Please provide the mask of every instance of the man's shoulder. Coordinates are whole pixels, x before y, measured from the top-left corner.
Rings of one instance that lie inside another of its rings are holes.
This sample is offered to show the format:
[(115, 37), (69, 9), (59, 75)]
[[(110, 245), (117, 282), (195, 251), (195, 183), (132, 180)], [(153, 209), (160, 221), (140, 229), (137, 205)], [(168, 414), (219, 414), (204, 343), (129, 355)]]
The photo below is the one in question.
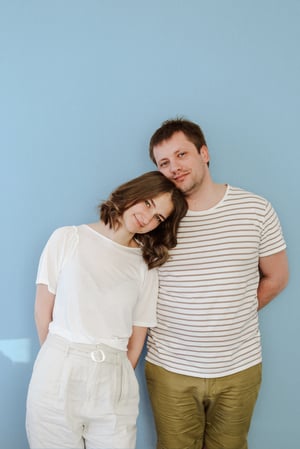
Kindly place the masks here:
[(243, 188), (234, 186), (228, 185), (228, 197), (232, 200), (242, 200), (246, 202), (249, 201), (254, 201), (263, 204), (267, 204), (268, 200), (262, 196), (255, 193), (251, 191), (249, 191)]

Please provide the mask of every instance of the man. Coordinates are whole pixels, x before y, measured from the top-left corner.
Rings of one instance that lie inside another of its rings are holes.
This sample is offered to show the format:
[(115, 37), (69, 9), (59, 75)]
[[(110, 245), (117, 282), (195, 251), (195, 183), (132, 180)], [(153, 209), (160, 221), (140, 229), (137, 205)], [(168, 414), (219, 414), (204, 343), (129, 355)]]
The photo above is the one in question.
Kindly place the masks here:
[(247, 449), (247, 436), (261, 381), (261, 346), (257, 311), (266, 305), (286, 286), (288, 279), (288, 266), (285, 245), (277, 215), (269, 202), (261, 197), (229, 185), (218, 184), (213, 181), (209, 169), (209, 153), (203, 133), (197, 124), (183, 119), (168, 120), (154, 133), (150, 141), (150, 156), (160, 171), (185, 193), (190, 210), (180, 224), (177, 247), (171, 251), (171, 259), (160, 268), (160, 285), (158, 305), (158, 326), (149, 331), (148, 352), (146, 358), (146, 377), (158, 435), (157, 449)]

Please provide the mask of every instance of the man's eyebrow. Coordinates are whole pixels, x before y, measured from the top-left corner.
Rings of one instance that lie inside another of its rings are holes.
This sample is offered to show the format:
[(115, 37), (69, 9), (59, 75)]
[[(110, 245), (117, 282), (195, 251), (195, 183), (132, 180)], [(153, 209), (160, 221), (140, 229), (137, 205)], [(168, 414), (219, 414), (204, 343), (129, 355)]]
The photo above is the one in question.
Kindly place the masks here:
[[(176, 149), (173, 153), (174, 155), (178, 155), (180, 153), (184, 151), (188, 151), (189, 150), (185, 147), (180, 147)], [(168, 161), (169, 159), (169, 157), (164, 157), (160, 159), (156, 162), (159, 163), (160, 163), (164, 161)]]

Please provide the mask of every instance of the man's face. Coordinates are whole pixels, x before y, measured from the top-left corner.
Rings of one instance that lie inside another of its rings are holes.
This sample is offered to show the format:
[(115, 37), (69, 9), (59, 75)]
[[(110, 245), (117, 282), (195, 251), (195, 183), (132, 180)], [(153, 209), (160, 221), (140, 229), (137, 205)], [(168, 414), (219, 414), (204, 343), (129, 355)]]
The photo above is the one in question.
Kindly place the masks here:
[(205, 181), (208, 170), (207, 162), (209, 161), (209, 156), (207, 146), (202, 146), (199, 153), (195, 145), (189, 140), (187, 138), (183, 132), (180, 131), (173, 134), (171, 138), (162, 142), (154, 147), (153, 150), (154, 157), (159, 171), (170, 180), (189, 197), (199, 191)]

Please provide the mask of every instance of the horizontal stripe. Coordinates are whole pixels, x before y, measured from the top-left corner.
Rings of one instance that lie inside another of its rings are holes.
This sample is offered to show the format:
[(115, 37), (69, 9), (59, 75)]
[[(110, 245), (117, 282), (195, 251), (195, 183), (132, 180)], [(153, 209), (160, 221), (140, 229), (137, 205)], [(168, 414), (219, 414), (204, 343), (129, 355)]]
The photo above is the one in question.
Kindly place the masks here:
[(259, 281), (258, 259), (280, 251), (286, 248), (278, 218), (270, 203), (263, 198), (237, 188), (228, 187), (226, 195), (219, 205), (208, 211), (190, 211), (182, 221), (177, 236), (178, 244), (170, 253), (170, 260), (160, 268), (160, 284), (157, 314), (158, 326), (149, 331), (147, 360), (175, 372), (188, 375), (203, 377), (225, 376), (261, 362), (261, 349), (257, 310), (257, 289)]

